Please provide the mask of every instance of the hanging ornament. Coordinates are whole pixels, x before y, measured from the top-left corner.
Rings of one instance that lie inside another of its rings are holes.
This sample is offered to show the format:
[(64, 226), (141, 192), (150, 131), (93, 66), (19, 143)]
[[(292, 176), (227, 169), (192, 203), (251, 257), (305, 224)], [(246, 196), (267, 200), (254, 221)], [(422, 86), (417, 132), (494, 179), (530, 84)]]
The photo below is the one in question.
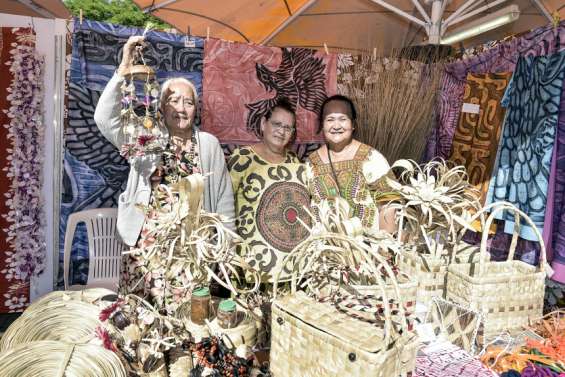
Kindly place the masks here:
[[(160, 88), (154, 70), (146, 64), (142, 52), (142, 46), (136, 46), (134, 61), (139, 63), (134, 65), (124, 73), (124, 82), (121, 87), (122, 93), (122, 109), (121, 114), (122, 128), (121, 132), (124, 138), (124, 143), (120, 154), (126, 158), (131, 159), (156, 153), (161, 153), (168, 142), (168, 133), (164, 125), (159, 112), (160, 100), (159, 96)], [(140, 88), (139, 92), (136, 88)]]

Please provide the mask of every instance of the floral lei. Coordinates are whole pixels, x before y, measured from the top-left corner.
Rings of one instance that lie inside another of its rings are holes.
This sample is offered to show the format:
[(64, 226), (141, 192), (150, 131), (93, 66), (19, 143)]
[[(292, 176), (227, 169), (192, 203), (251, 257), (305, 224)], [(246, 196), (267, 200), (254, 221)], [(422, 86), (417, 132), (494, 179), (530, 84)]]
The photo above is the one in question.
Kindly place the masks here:
[[(37, 54), (35, 48), (35, 36), (27, 31), (17, 36), (17, 42), (10, 51), (12, 59), (10, 68), (13, 78), (8, 89), (10, 107), (6, 112), (11, 122), (3, 126), (8, 129), (8, 139), (11, 143), (11, 148), (7, 150), (9, 166), (4, 169), (11, 180), (10, 188), (7, 194), (6, 203), (10, 210), (1, 216), (11, 225), (5, 230), (11, 251), (6, 251), (6, 268), (1, 271), (9, 280), (15, 279), (27, 283), (31, 278), (39, 275), (45, 269), (46, 247), (44, 230), (45, 222), (42, 193), (42, 187), (44, 131), (43, 116), (43, 76), (44, 58)], [(23, 308), (28, 300), (17, 291), (20, 284), (14, 284), (5, 296), (5, 304), (13, 311)]]

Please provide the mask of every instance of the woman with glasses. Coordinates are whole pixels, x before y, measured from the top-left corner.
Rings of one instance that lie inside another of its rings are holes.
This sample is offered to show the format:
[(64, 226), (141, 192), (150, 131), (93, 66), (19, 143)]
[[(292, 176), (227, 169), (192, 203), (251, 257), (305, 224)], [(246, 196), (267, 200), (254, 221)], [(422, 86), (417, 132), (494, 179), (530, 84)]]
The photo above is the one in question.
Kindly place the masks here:
[[(385, 177), (390, 174), (390, 166), (385, 157), (373, 148), (354, 139), (357, 115), (353, 102), (347, 97), (340, 95), (335, 95), (326, 99), (321, 108), (318, 132), (323, 132), (325, 144), (309, 156), (308, 165), (309, 188), (313, 203), (318, 203), (322, 200), (340, 197), (348, 202), (350, 209), (350, 216), (360, 218), (363, 227), (383, 229), (391, 233), (395, 232), (394, 215), (393, 211), (379, 210), (379, 202), (387, 202), (388, 190)], [(363, 173), (363, 164), (371, 160), (372, 174), (376, 179), (369, 183)]]
[(272, 279), (271, 272), (275, 270), (283, 255), (293, 249), (307, 234), (299, 219), (307, 221), (308, 217), (302, 206), (309, 206), (309, 195), (305, 183), (305, 168), (295, 153), (287, 149), (294, 139), (296, 131), (295, 126), (296, 119), (293, 107), (287, 100), (281, 99), (271, 108), (261, 120), (261, 141), (256, 144), (235, 149), (228, 162), (228, 166), (232, 179), (233, 189), (235, 196), (236, 227), (238, 234), (245, 240), (241, 252), (246, 256), (248, 263), (261, 272), (264, 282)]
[[(148, 206), (158, 183), (170, 184), (194, 173), (200, 173), (206, 176), (203, 197), (203, 205), (206, 211), (223, 215), (226, 220), (225, 224), (233, 230), (234, 204), (232, 188), (223, 153), (217, 138), (210, 134), (195, 129), (194, 121), (198, 111), (198, 95), (195, 87), (190, 81), (183, 78), (172, 78), (162, 84), (160, 96), (161, 111), (169, 138), (169, 142), (166, 149), (162, 155), (153, 154), (137, 157), (131, 166), (126, 188), (119, 198), (117, 228), (124, 243), (131, 246), (142, 245), (137, 241), (152, 242), (140, 236), (144, 227), (145, 217), (139, 206)], [(105, 88), (99, 100), (94, 116), (95, 121), (102, 134), (120, 150), (124, 142), (121, 120), (121, 87), (124, 82), (124, 75), (132, 68), (136, 46), (144, 45), (144, 38), (140, 36), (129, 37), (123, 49), (123, 56), (120, 66)], [(143, 289), (143, 284), (139, 284), (138, 265), (142, 262), (129, 254), (127, 262), (128, 267), (120, 284), (126, 286), (126, 292), (129, 285)]]

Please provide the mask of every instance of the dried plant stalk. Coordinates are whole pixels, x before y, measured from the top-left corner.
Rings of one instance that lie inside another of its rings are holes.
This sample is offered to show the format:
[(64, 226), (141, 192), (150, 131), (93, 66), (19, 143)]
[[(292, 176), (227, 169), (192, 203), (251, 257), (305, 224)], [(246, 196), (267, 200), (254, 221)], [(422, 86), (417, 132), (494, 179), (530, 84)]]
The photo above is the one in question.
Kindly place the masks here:
[(436, 96), (443, 71), (442, 63), (425, 64), (418, 61), (406, 60), (394, 55), (388, 58), (374, 58), (370, 56), (355, 56), (341, 55), (338, 61), (338, 91), (352, 98), (358, 109), (357, 139), (377, 149), (390, 161), (401, 159), (409, 159), (420, 161), (424, 152), (427, 138), (434, 124)]

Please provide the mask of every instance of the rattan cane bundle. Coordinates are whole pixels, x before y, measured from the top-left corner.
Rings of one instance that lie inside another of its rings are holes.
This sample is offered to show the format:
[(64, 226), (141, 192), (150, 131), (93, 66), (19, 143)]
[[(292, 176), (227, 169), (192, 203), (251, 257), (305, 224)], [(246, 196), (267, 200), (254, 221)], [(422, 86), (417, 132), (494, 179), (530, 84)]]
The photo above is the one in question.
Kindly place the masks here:
[(98, 319), (99, 311), (98, 306), (78, 301), (68, 301), (66, 302), (52, 302), (43, 310), (35, 310), (17, 319), (5, 332), (0, 341), (0, 352), (6, 351), (18, 345), (41, 340), (56, 340), (74, 343), (86, 343), (94, 336), (96, 327), (102, 324)]
[(0, 355), (0, 376), (5, 377), (120, 377), (126, 377), (125, 369), (117, 356), (112, 352), (100, 346), (92, 344), (76, 344), (57, 341), (47, 341), (43, 340), (19, 345)]

